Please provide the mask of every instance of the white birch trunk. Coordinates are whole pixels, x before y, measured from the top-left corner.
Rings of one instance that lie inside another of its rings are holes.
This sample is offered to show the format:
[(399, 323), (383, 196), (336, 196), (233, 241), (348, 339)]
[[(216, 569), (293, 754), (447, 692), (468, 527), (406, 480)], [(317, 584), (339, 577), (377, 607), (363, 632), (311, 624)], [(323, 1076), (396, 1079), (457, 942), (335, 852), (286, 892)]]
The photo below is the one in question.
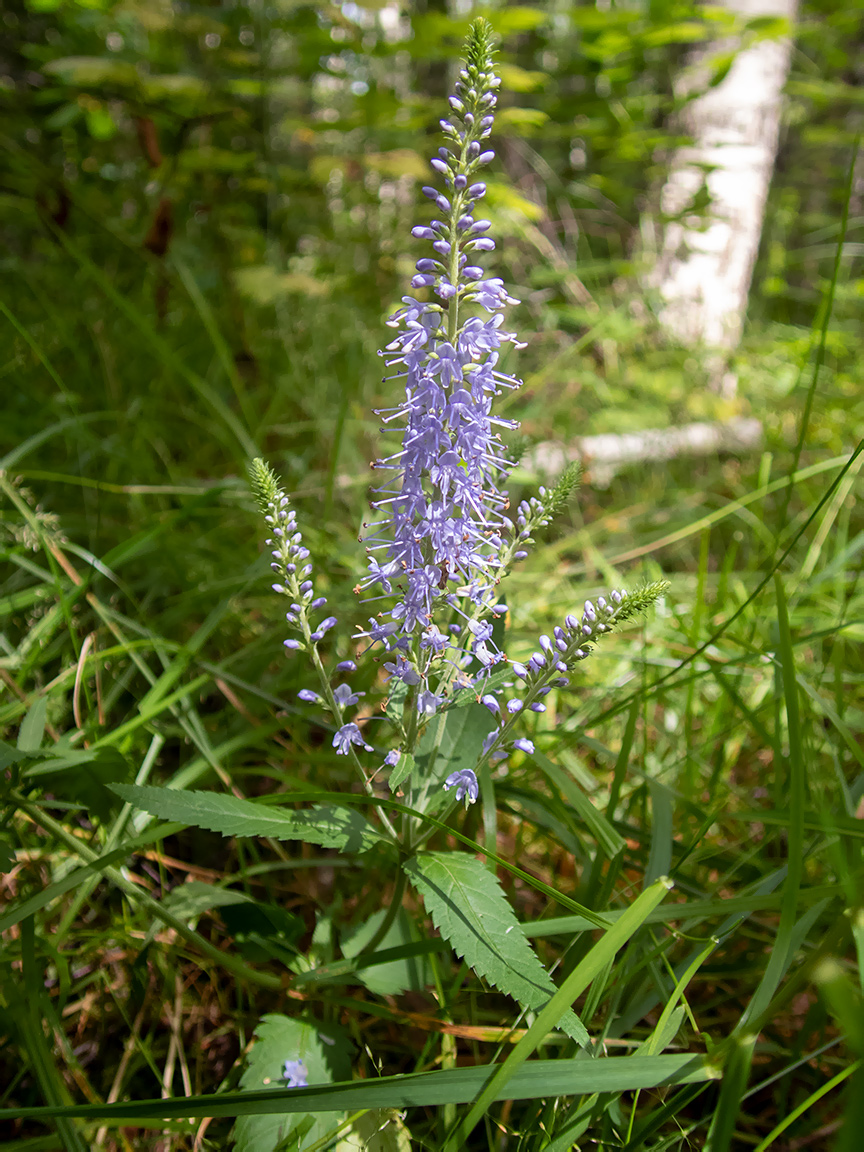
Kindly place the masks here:
[(585, 480), (596, 488), (608, 487), (617, 471), (637, 463), (656, 463), (685, 456), (699, 457), (726, 452), (740, 454), (757, 451), (763, 445), (763, 429), (759, 419), (739, 417), (723, 423), (700, 423), (621, 434), (604, 434), (581, 437), (568, 444), (550, 441), (537, 444), (526, 457), (523, 467), (552, 481), (562, 473), (568, 464), (578, 461), (585, 467)]
[[(660, 322), (677, 339), (687, 345), (704, 347), (721, 371), (729, 352), (736, 347), (741, 335), (754, 263), (759, 247), (763, 216), (778, 144), (782, 91), (788, 72), (791, 48), (789, 40), (763, 40), (741, 50), (723, 81), (690, 104), (683, 115), (683, 128), (694, 142), (676, 153), (661, 201), (664, 214), (681, 213), (706, 179), (712, 202), (710, 218), (704, 231), (688, 225), (688, 219), (668, 225), (662, 238), (657, 264), (648, 280), (661, 296)], [(797, 0), (726, 0), (726, 6), (743, 19), (764, 15), (779, 16), (794, 22)], [(709, 52), (695, 56), (688, 73), (698, 76), (719, 46), (713, 45)], [(738, 45), (725, 43), (718, 50), (726, 53)], [(713, 168), (706, 178), (704, 164)]]

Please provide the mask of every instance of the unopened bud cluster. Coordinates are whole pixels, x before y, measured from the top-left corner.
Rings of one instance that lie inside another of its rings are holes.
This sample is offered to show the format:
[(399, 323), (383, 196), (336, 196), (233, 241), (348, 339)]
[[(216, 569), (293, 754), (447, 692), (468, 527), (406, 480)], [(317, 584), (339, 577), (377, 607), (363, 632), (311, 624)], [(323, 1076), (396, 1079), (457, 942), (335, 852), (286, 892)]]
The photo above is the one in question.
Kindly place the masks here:
[[(566, 615), (563, 625), (554, 628), (551, 636), (544, 634), (539, 637), (538, 648), (524, 663), (511, 661), (511, 668), (517, 680), (508, 699), (504, 700), (502, 690), (482, 696), (480, 701), (498, 720), (498, 730), (490, 733), (483, 750), (492, 760), (501, 755), (517, 719), (523, 711), (541, 713), (547, 711), (544, 699), (553, 689), (566, 687), (569, 683), (567, 673), (588, 656), (600, 636), (653, 603), (667, 586), (660, 582), (631, 593), (613, 590), (607, 599), (601, 595), (595, 602), (586, 601), (581, 617), (571, 614)], [(512, 746), (528, 753), (534, 752), (533, 741), (523, 737), (513, 740)]]

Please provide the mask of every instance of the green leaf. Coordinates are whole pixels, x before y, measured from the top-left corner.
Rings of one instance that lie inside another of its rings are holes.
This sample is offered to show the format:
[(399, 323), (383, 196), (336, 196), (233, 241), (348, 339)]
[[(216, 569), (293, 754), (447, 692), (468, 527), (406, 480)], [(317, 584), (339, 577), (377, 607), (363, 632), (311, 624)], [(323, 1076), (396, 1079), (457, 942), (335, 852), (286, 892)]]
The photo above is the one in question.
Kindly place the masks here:
[(405, 701), (411, 687), (404, 680), (397, 679), (391, 682), (392, 688), (386, 703), (385, 714), (394, 724), (401, 726)]
[(13, 764), (27, 758), (28, 752), (22, 749), (16, 749), (0, 740), (0, 771), (4, 771)]
[(398, 1111), (394, 1109), (377, 1109), (366, 1112), (355, 1121), (348, 1135), (336, 1145), (335, 1152), (412, 1152), (411, 1136)]
[[(350, 1081), (306, 1089), (286, 1089), (279, 1084), (281, 1066), (275, 1064), (246, 1087), (248, 1091), (263, 1088), (250, 1098), (243, 1092), (226, 1092), (195, 1096), (67, 1106), (26, 1106), (0, 1109), (0, 1121), (61, 1116), (93, 1120), (110, 1120), (197, 1116), (220, 1117), (301, 1114), (372, 1108), (407, 1108), (471, 1102), (489, 1081), (489, 1065)], [(644, 1089), (664, 1085), (701, 1083), (719, 1078), (718, 1069), (696, 1054), (688, 1053), (647, 1057), (613, 1057), (598, 1059), (542, 1059), (527, 1061), (495, 1091), (494, 1100), (530, 1100)], [(263, 1079), (275, 1072), (276, 1080), (264, 1089)], [(266, 1152), (266, 1144), (255, 1148), (255, 1152)]]
[(388, 780), (388, 784), (391, 792), (395, 792), (406, 779), (410, 778), (415, 767), (415, 758), (408, 753), (402, 752), (398, 761), (392, 771)]
[(13, 867), (16, 861), (16, 854), (14, 848), (6, 841), (0, 840), (0, 873), (4, 873), (10, 871)]
[[(358, 979), (372, 992), (378, 995), (399, 995), (407, 990), (421, 991), (432, 983), (432, 977), (427, 958), (423, 956), (410, 956), (358, 971)], [(359, 954), (368, 941), (372, 939), (386, 913), (386, 909), (382, 909), (363, 922), (359, 927), (348, 931), (342, 939), (342, 951), (347, 958), (354, 958)], [(377, 951), (383, 951), (414, 943), (418, 940), (419, 934), (404, 909), (400, 909), (394, 922), (379, 944)]]
[(18, 749), (24, 752), (33, 752), (38, 751), (42, 743), (46, 723), (47, 705), (47, 696), (39, 695), (30, 707), (20, 726), (17, 743)]
[(296, 953), (295, 944), (305, 930), (305, 924), (300, 917), (274, 904), (254, 901), (235, 901), (221, 906), (221, 917), (244, 958), (252, 962), (266, 962), (275, 958), (284, 962)]
[[(496, 877), (476, 858), (463, 853), (423, 853), (402, 865), (420, 893), (437, 929), (477, 974), (530, 1009), (541, 1010), (558, 989), (531, 947)], [(566, 1011), (558, 1026), (582, 1045), (588, 1042), (587, 1031), (573, 1011)]]
[(659, 905), (671, 887), (671, 882), (663, 878), (640, 895), (614, 926), (607, 930), (565, 979), (562, 985), (537, 1014), (536, 1018), (502, 1063), (498, 1065), (474, 1101), (467, 1115), (458, 1126), (450, 1132), (444, 1152), (451, 1152), (466, 1142), (475, 1124), (518, 1074), (523, 1064), (539, 1044), (565, 1004), (571, 1003), (587, 989), (597, 977), (608, 972), (616, 954), (642, 926), (653, 909)]
[[(256, 1039), (240, 1082), (245, 1091), (255, 1092), (272, 1087), (285, 1087), (284, 1066), (287, 1060), (304, 1062), (308, 1085), (323, 1085), (350, 1078), (353, 1048), (342, 1030), (331, 1024), (325, 1027), (277, 1014), (263, 1016), (255, 1032)], [(237, 1152), (272, 1152), (308, 1118), (301, 1114), (276, 1114), (244, 1115), (237, 1120), (233, 1135)], [(298, 1142), (298, 1149), (306, 1148), (327, 1136), (344, 1118), (340, 1112), (318, 1113)]]
[(419, 779), (439, 781), (451, 773), (464, 769), (475, 769), (486, 737), (495, 727), (495, 721), (488, 709), (474, 701), (466, 706), (452, 708), (434, 718), (425, 729), (417, 746), (415, 754)]
[(299, 840), (347, 852), (365, 852), (381, 842), (382, 838), (355, 809), (332, 806), (316, 806), (308, 810), (288, 811), (228, 795), (199, 791), (191, 792), (150, 786), (112, 785), (112, 789), (123, 799), (137, 807), (154, 815), (218, 832), (225, 836), (268, 837), (280, 840)]
[(252, 903), (253, 899), (242, 892), (198, 881), (189, 881), (174, 888), (163, 900), (164, 907), (175, 916), (187, 921), (196, 921), (200, 915), (215, 908), (241, 903)]

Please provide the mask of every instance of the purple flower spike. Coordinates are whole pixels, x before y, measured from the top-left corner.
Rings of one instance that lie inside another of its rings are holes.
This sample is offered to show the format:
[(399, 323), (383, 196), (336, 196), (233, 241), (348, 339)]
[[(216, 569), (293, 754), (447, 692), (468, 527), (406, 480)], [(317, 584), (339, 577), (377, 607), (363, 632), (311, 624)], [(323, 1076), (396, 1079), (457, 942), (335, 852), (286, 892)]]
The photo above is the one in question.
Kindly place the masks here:
[(353, 722), (343, 725), (334, 735), (332, 743), (338, 755), (347, 755), (352, 745), (360, 746), (367, 752), (373, 751), (372, 747), (366, 743), (357, 725)]
[(401, 752), (397, 749), (392, 749), (386, 756), (384, 760), (384, 766), (391, 767), (395, 767), (400, 758)]
[(345, 671), (350, 672), (354, 672), (356, 669), (356, 663), (352, 660), (347, 660), (341, 662), (336, 665), (336, 671), (341, 672)]
[(526, 738), (517, 738), (513, 743), (514, 748), (518, 749), (528, 754), (532, 754), (535, 750), (533, 742)]
[(480, 703), (486, 707), (491, 712), (495, 715), (500, 714), (500, 706), (498, 700), (492, 695), (487, 694), (481, 698)]
[[(422, 302), (408, 295), (389, 323), (399, 332), (382, 354), (406, 399), (395, 408), (377, 413), (403, 430), (402, 450), (375, 465), (395, 473), (390, 484), (380, 489), (374, 507), (383, 514), (366, 540), (370, 567), (361, 587), (377, 585), (385, 595), (399, 594), (390, 614), (396, 630), (391, 643), (409, 642), (418, 629), (428, 634), (436, 602), (466, 597), (476, 607), (491, 609), (511, 526), (506, 518), (507, 498), (501, 486), (512, 468), (496, 429), (514, 426), (491, 413), (495, 397), (520, 383), (497, 369), (502, 347), (518, 339), (502, 329), (501, 310), (513, 301), (498, 278), (488, 278), (467, 252), (492, 250), (495, 242), (484, 234), (490, 222), (473, 220), (472, 204), (486, 192), (486, 185), (476, 180), (479, 166), (494, 158), (490, 150), (482, 152), (479, 141), (487, 135), (499, 81), (493, 70), (491, 28), (480, 19), (472, 27), (449, 118), (441, 123), (451, 147), (440, 150), (431, 168), (445, 177), (447, 195), (427, 186), (423, 191), (445, 219), (413, 227), (413, 237), (430, 242), (441, 259), (423, 257), (418, 263), (417, 286), (432, 289), (432, 302)], [(473, 653), (486, 668), (500, 660), (500, 654), (480, 637)]]
[(456, 786), (456, 797), (457, 803), (467, 796), (466, 804), (476, 802), (479, 794), (479, 786), (476, 775), (471, 769), (463, 769), (449, 775), (444, 784), (445, 791)]
[(309, 689), (302, 689), (297, 694), (299, 699), (305, 702), (312, 703), (321, 703), (321, 698), (319, 694)]

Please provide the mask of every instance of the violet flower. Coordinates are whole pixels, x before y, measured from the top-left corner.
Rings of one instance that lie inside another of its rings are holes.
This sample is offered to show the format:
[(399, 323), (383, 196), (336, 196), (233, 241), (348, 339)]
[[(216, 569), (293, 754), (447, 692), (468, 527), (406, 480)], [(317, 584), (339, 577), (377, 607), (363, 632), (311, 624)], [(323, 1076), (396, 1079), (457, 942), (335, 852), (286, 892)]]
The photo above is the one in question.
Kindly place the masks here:
[(347, 755), (352, 745), (360, 746), (367, 752), (373, 751), (372, 746), (366, 743), (356, 723), (350, 722), (340, 727), (333, 737), (332, 745), (336, 750), (338, 755)]
[(285, 1086), (289, 1088), (304, 1087), (308, 1087), (308, 1072), (302, 1060), (286, 1060), (284, 1064), (283, 1075), (283, 1079), (287, 1082)]
[(456, 802), (460, 801), (467, 795), (466, 805), (475, 802), (479, 794), (479, 787), (476, 775), (472, 769), (463, 769), (449, 775), (444, 784), (445, 791), (456, 786)]
[(397, 473), (372, 506), (384, 513), (368, 537), (369, 573), (361, 586), (378, 585), (386, 595), (395, 586), (399, 598), (390, 610), (397, 646), (408, 647), (417, 628), (428, 630), (436, 602), (465, 594), (473, 604), (491, 607), (492, 590), (500, 576), (504, 538), (510, 527), (503, 514), (508, 500), (500, 486), (511, 468), (495, 428), (516, 426), (514, 422), (492, 416), (492, 402), (503, 388), (517, 388), (520, 382), (498, 370), (500, 348), (510, 342), (521, 348), (513, 335), (502, 330), (500, 310), (513, 301), (498, 278), (484, 279), (476, 255), (494, 248), (489, 221), (475, 219), (475, 205), (487, 193), (478, 171), (495, 156), (480, 145), (490, 134), (499, 80), (493, 72), (490, 27), (478, 20), (469, 38), (466, 66), (458, 75), (450, 120), (440, 122), (449, 146), (440, 149), (431, 166), (444, 180), (446, 195), (431, 186), (423, 189), (443, 217), (413, 229), (414, 237), (431, 241), (434, 254), (418, 261), (413, 287), (432, 291), (435, 302), (403, 297), (404, 306), (389, 321), (400, 332), (382, 353), (394, 379), (403, 380), (405, 400), (380, 416), (402, 428), (402, 449), (375, 465)]

